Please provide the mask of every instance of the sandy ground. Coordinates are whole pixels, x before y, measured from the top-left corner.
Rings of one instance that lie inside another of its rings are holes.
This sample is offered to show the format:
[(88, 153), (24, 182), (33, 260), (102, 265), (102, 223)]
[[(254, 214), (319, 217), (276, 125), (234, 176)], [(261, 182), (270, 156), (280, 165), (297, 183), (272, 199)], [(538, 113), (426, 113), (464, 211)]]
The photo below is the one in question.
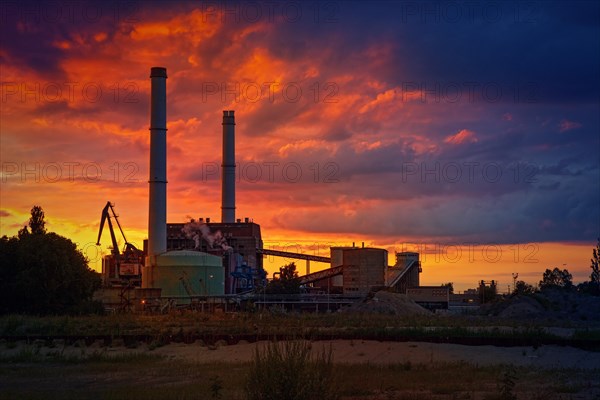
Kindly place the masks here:
[[(467, 362), (476, 365), (510, 364), (522, 366), (532, 366), (538, 368), (567, 368), (600, 369), (600, 354), (575, 348), (558, 346), (522, 347), (472, 346), (453, 344), (444, 344), (421, 342), (385, 342), (361, 340), (333, 340), (312, 342), (313, 351), (318, 352), (331, 346), (335, 363), (344, 363), (348, 364), (367, 363), (384, 365), (389, 364), (410, 362), (414, 364)], [(115, 355), (133, 353), (143, 353), (159, 355), (169, 359), (201, 363), (223, 362), (230, 363), (246, 362), (250, 361), (256, 348), (265, 346), (268, 342), (246, 343), (242, 342), (235, 345), (206, 346), (199, 342), (193, 344), (170, 344), (150, 350), (145, 344), (133, 349), (120, 346), (102, 348), (98, 342), (89, 347), (82, 348), (71, 346), (50, 348), (42, 347), (38, 350), (42, 355), (51, 352), (60, 352), (65, 355), (86, 356), (94, 352), (104, 352), (108, 355)], [(7, 356), (18, 353), (28, 345), (22, 343), (11, 349), (0, 347), (0, 354)]]
[[(334, 340), (313, 342), (313, 350), (318, 351), (332, 347), (335, 363), (361, 363), (384, 364), (403, 363), (409, 361), (413, 363), (452, 362), (466, 362), (477, 365), (510, 364), (543, 368), (569, 368), (600, 369), (600, 354), (570, 347), (550, 346), (542, 346), (538, 348), (524, 347), (468, 346), (464, 345), (417, 342), (393, 342)], [(219, 362), (245, 362), (250, 360), (256, 347), (265, 346), (266, 342), (257, 342), (207, 348), (199, 345), (171, 344), (151, 351), (169, 358), (202, 363)]]

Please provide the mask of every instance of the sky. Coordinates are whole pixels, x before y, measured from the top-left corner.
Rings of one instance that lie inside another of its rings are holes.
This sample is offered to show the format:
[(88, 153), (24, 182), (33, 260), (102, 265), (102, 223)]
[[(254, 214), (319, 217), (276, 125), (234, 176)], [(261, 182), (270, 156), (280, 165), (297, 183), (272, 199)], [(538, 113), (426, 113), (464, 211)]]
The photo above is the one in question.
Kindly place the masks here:
[[(388, 249), (391, 265), (396, 251), (420, 251), (423, 264), (422, 284), (453, 282), (458, 291), (477, 286), (477, 281), (495, 279), (508, 289), (514, 272), (530, 283), (538, 283), (545, 268), (568, 268), (577, 283), (589, 278), (592, 249), (600, 232), (600, 6), (594, 2), (425, 2), (403, 1), (367, 2), (204, 2), (2, 2), (0, 20), (0, 146), (0, 234), (12, 236), (27, 222), (32, 205), (43, 206), (49, 229), (76, 241), (95, 269), (101, 269), (101, 256), (108, 253), (108, 236), (95, 246), (101, 211), (107, 201), (114, 202), (129, 241), (140, 247), (147, 234), (150, 67), (167, 67), (168, 137), (168, 222), (183, 222), (200, 216), (220, 220), (221, 111), (236, 110), (237, 216), (260, 223), (265, 247), (327, 256), (331, 245), (361, 244)], [(285, 260), (267, 258), (267, 271), (274, 272)], [(313, 271), (326, 265), (312, 264)]]

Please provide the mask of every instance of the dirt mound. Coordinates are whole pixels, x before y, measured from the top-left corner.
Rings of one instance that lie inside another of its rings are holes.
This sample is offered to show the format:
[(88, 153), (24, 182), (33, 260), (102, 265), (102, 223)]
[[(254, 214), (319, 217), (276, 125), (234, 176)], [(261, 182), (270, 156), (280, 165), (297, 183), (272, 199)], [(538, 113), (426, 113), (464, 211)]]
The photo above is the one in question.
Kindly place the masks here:
[(555, 289), (547, 289), (542, 291), (538, 296), (542, 298), (542, 302), (553, 318), (587, 321), (600, 321), (600, 297), (578, 293), (574, 291)]
[(402, 316), (425, 315), (432, 315), (429, 311), (415, 303), (415, 302), (403, 294), (394, 293), (383, 291), (375, 293), (373, 297), (366, 300), (364, 302), (355, 304), (343, 310), (344, 312), (359, 313), (375, 313)]
[(530, 297), (524, 296), (517, 296), (508, 306), (498, 313), (498, 316), (505, 318), (524, 318), (535, 317), (541, 315), (545, 310), (543, 306), (536, 300)]
[(567, 290), (553, 289), (548, 289), (534, 294), (512, 296), (503, 300), (483, 305), (480, 309), (480, 314), (495, 316), (512, 319), (523, 319), (532, 318), (549, 320), (592, 321), (600, 321), (600, 297), (596, 297)]

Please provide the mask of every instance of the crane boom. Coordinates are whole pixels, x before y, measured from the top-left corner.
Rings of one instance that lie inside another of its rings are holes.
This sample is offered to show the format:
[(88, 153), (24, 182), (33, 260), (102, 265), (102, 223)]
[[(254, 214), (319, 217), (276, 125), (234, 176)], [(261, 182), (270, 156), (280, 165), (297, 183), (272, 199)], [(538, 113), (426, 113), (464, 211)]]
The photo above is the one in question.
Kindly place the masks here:
[(105, 222), (108, 222), (109, 231), (111, 238), (113, 248), (112, 252), (118, 262), (120, 259), (120, 253), (119, 248), (113, 227), (109, 210), (110, 209), (113, 213), (116, 220), (116, 215), (114, 214), (114, 210), (111, 203), (108, 201), (102, 212), (100, 225), (98, 237), (96, 245), (100, 245), (100, 242)]
[[(126, 238), (123, 230), (118, 220), (118, 216), (113, 209), (114, 205), (108, 200), (102, 212), (97, 243), (99, 246), (105, 223), (108, 223), (108, 228), (110, 233), (112, 245), (112, 253), (117, 269), (119, 275), (138, 275), (139, 273), (142, 252), (136, 248), (133, 244), (129, 243)], [(113, 224), (111, 220), (113, 217), (125, 242), (124, 250), (121, 254), (118, 244), (115, 233)]]

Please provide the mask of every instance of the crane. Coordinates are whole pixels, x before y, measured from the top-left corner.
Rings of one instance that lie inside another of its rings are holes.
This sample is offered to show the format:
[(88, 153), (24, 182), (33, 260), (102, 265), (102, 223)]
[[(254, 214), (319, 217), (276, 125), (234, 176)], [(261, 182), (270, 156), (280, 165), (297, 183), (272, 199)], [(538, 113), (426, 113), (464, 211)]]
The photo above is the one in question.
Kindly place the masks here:
[[(102, 212), (97, 243), (95, 244), (99, 245), (105, 224), (107, 221), (112, 243), (112, 254), (114, 258), (117, 269), (117, 273), (119, 277), (123, 276), (140, 275), (141, 260), (142, 252), (131, 243), (128, 242), (121, 226), (118, 220), (118, 217), (114, 210), (114, 204), (108, 201)], [(125, 245), (123, 253), (120, 252), (111, 218), (115, 218), (114, 219), (125, 242)]]

